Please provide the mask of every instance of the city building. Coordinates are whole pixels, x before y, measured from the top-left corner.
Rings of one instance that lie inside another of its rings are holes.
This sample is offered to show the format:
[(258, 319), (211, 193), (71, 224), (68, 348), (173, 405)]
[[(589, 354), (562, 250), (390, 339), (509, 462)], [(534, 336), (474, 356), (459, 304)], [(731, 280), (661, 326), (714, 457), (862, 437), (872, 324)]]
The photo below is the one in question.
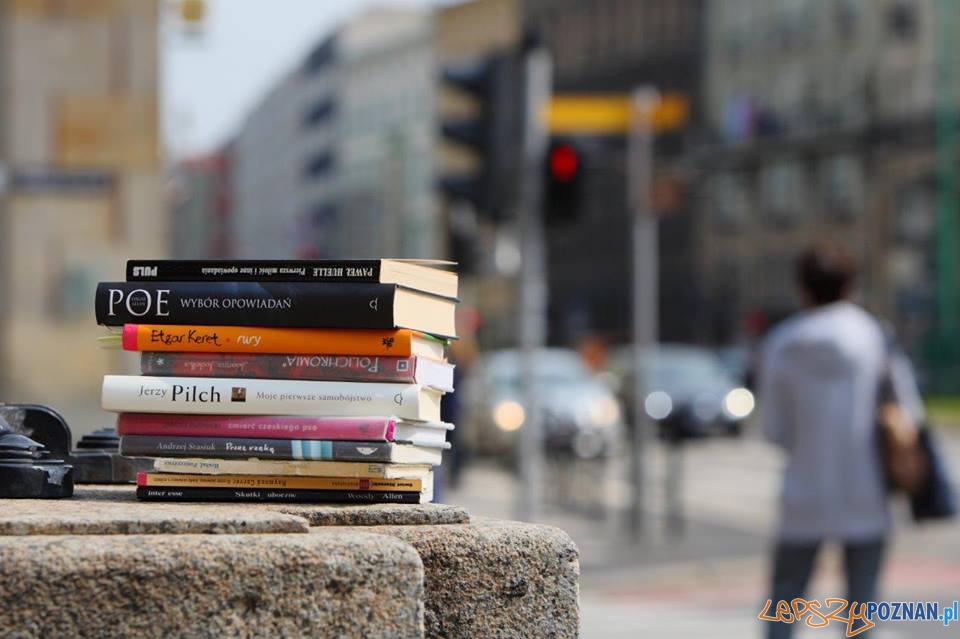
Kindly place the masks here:
[(242, 123), (231, 146), (232, 205), (230, 235), (235, 256), (242, 258), (332, 257), (339, 251), (336, 233), (334, 134), (338, 103), (335, 96), (336, 72), (334, 60), (335, 35), (320, 42), (300, 63), (273, 86)]
[[(835, 1), (811, 0), (777, 4), (762, 0), (709, 1), (704, 106), (709, 131), (696, 162), (702, 183), (698, 271), (708, 293), (703, 317), (704, 339), (727, 341), (763, 327), (798, 305), (791, 265), (797, 254), (812, 238), (843, 237), (860, 255), (863, 264), (861, 298), (871, 310), (894, 322), (908, 348), (919, 355), (936, 327), (937, 143), (944, 138), (934, 135), (938, 95), (946, 95), (956, 118), (957, 64), (953, 45), (937, 50), (938, 34), (938, 7), (957, 12), (957, 6), (932, 0)], [(956, 148), (947, 151), (948, 171), (956, 178)]]
[(323, 257), (328, 258), (388, 256), (407, 257), (443, 256), (443, 228), (438, 224), (433, 192), (434, 102), (434, 63), (431, 13), (418, 9), (384, 8), (364, 12), (347, 21), (309, 53), (300, 65), (273, 87), (242, 124), (233, 144), (232, 176), (233, 190), (232, 237), (238, 257)]
[(231, 230), (232, 194), (231, 145), (206, 156), (183, 159), (173, 169), (168, 190), (170, 213), (170, 224), (171, 256), (175, 259), (228, 258), (233, 254)]
[(145, 0), (115, 0), (111, 2), (63, 2), (36, 0), (9, 0), (0, 4), (0, 251), (0, 359), (0, 400), (50, 403), (64, 412), (77, 435), (108, 424), (98, 409), (99, 386), (103, 373), (124, 368), (120, 354), (96, 348), (100, 330), (92, 318), (92, 300), (97, 281), (122, 277), (126, 258), (165, 255), (168, 224), (163, 208), (158, 108), (158, 37), (161, 2)]
[[(655, 203), (660, 220), (659, 229), (660, 256), (659, 337), (666, 342), (695, 339), (702, 295), (696, 279), (694, 253), (698, 232), (694, 204), (686, 188), (689, 152), (700, 124), (698, 104), (703, 83), (703, 0), (528, 0), (523, 4), (526, 29), (540, 36), (553, 53), (555, 94), (626, 94), (641, 86), (683, 96), (693, 108), (684, 131), (660, 138), (657, 143), (654, 193), (676, 194)], [(551, 225), (547, 230), (551, 340), (570, 343), (593, 333), (614, 341), (629, 340), (631, 321), (631, 224), (627, 203), (626, 146), (622, 135), (603, 137), (578, 136), (585, 181), (579, 218), (568, 223)]]
[(438, 223), (433, 190), (434, 165), (435, 85), (431, 14), (426, 10), (411, 8), (376, 8), (352, 18), (339, 29), (336, 40), (336, 86), (338, 105), (335, 137), (337, 230), (335, 234), (337, 255), (363, 258), (376, 256), (435, 257), (442, 255), (442, 229)]

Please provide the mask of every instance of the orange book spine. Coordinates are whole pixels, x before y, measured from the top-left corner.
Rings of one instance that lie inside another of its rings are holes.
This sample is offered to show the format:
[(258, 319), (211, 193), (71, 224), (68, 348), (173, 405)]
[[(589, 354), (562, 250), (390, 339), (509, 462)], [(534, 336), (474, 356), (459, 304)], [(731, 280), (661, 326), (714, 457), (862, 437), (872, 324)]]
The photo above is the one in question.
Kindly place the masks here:
[(122, 343), (124, 350), (135, 351), (206, 352), (279, 354), (333, 354), (407, 357), (411, 355), (413, 330), (322, 329), (173, 325), (127, 324), (123, 326)]

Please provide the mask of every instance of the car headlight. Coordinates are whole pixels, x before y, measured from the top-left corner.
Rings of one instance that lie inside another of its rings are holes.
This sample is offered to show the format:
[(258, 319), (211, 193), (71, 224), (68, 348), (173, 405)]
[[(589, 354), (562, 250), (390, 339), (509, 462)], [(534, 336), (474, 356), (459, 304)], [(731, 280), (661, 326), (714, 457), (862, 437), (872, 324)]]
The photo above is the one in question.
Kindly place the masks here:
[(608, 396), (604, 396), (593, 401), (590, 406), (589, 416), (591, 421), (596, 425), (605, 427), (609, 427), (615, 425), (620, 420), (621, 416), (620, 406), (614, 398)]
[(494, 423), (500, 430), (507, 432), (511, 432), (520, 428), (523, 424), (525, 420), (525, 410), (521, 404), (512, 400), (506, 400), (498, 403), (494, 406), (492, 415)]
[(745, 418), (751, 414), (755, 407), (755, 400), (753, 395), (748, 389), (740, 387), (731, 390), (724, 396), (723, 405), (724, 412), (729, 419), (741, 419)]
[(648, 416), (653, 419), (658, 420), (667, 418), (673, 412), (673, 403), (671, 398), (665, 391), (654, 391), (648, 394), (644, 402), (644, 409)]

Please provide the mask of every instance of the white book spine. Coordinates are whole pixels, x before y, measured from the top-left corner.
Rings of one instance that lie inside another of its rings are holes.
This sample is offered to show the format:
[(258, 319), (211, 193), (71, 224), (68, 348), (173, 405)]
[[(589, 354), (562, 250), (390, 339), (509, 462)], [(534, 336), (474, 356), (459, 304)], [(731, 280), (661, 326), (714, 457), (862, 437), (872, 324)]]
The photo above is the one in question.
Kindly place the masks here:
[(422, 419), (422, 394), (419, 386), (407, 384), (215, 378), (168, 377), (106, 375), (102, 389), (102, 407), (107, 411), (124, 412), (253, 415), (392, 416), (416, 420)]

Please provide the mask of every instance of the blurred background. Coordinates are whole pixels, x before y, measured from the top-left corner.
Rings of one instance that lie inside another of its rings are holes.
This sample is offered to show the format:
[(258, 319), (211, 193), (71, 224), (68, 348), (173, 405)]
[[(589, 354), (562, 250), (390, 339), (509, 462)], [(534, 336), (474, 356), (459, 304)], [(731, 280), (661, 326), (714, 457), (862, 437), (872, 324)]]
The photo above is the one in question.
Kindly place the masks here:
[[(458, 260), (463, 304), (460, 341), (452, 348), (460, 377), (450, 416), (459, 425), (441, 499), (466, 504), (475, 515), (531, 518), (564, 527), (582, 547), (584, 637), (757, 637), (782, 458), (755, 433), (753, 383), (757, 344), (768, 329), (799, 306), (791, 267), (797, 254), (813, 237), (842, 237), (857, 251), (863, 268), (857, 300), (894, 327), (918, 368), (930, 412), (953, 467), (960, 470), (960, 317), (957, 148), (960, 4), (949, 0), (476, 0), (465, 2), (341, 0), (0, 0), (0, 401), (45, 403), (63, 412), (77, 437), (113, 421), (98, 409), (101, 375), (136, 368), (134, 358), (97, 348), (91, 298), (97, 281), (122, 279), (126, 258), (301, 258), (426, 257)], [(960, 555), (954, 526), (910, 527), (902, 526), (884, 582), (887, 599), (953, 601), (960, 589)], [(518, 442), (527, 422), (518, 349), (523, 302), (530, 291), (544, 294), (544, 313), (531, 330), (544, 344), (532, 366), (544, 444), (532, 488)], [(645, 213), (655, 250), (636, 260), (631, 239), (637, 177), (625, 124), (629, 96), (640, 87), (660, 95), (644, 169)], [(525, 156), (523, 48), (533, 35), (549, 54), (552, 119), (535, 172)], [(641, 358), (632, 358), (634, 275), (646, 277), (647, 337)], [(522, 209), (534, 203), (543, 268), (528, 271)], [(878, 637), (940, 636), (948, 631), (933, 624), (885, 624)], [(838, 595), (837, 557), (828, 554), (813, 594)], [(646, 387), (640, 411), (631, 384), (638, 361)], [(634, 407), (647, 425), (650, 437), (635, 437)]]

